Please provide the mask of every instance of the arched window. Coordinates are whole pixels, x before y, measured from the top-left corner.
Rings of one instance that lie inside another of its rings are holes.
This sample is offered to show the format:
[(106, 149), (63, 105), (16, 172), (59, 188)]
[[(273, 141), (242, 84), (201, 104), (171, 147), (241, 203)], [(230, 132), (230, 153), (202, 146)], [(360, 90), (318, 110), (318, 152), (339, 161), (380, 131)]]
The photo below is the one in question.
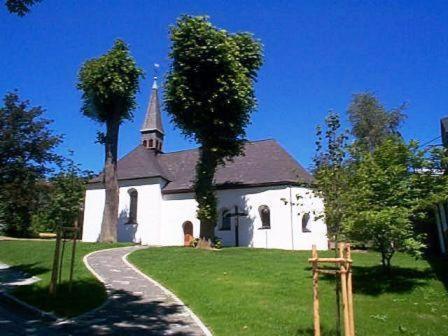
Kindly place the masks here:
[(153, 146), (153, 139), (149, 139), (149, 141), (148, 148), (152, 148)]
[(269, 229), (271, 228), (270, 215), (270, 211), (269, 207), (265, 205), (261, 205), (258, 210), (259, 210), (259, 212), (262, 224), (262, 228), (265, 229)]
[(231, 230), (231, 214), (229, 210), (227, 209), (223, 209), (221, 212), (221, 223), (220, 230), (225, 231)]
[(143, 140), (143, 145), (146, 149), (147, 145), (147, 140)]
[(307, 232), (311, 232), (310, 225), (310, 215), (309, 213), (305, 213), (302, 217), (302, 232), (307, 233)]
[(136, 224), (137, 222), (137, 209), (138, 197), (138, 193), (136, 189), (130, 189), (129, 188), (128, 193), (130, 197), (129, 216), (128, 221), (129, 224)]

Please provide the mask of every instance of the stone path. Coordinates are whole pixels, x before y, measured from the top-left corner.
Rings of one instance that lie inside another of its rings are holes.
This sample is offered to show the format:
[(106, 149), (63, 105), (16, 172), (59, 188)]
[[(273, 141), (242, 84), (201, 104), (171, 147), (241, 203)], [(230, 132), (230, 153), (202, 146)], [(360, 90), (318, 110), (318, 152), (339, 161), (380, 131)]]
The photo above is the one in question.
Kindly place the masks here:
[(167, 335), (184, 336), (203, 336), (210, 335), (206, 329), (200, 327), (201, 322), (191, 315), (189, 310), (171, 295), (137, 271), (123, 260), (123, 256), (131, 252), (145, 247), (137, 246), (98, 251), (87, 256), (87, 263), (105, 285), (108, 292), (109, 298), (103, 306), (89, 313), (80, 316), (71, 321), (65, 321), (56, 325), (55, 329), (67, 335)]

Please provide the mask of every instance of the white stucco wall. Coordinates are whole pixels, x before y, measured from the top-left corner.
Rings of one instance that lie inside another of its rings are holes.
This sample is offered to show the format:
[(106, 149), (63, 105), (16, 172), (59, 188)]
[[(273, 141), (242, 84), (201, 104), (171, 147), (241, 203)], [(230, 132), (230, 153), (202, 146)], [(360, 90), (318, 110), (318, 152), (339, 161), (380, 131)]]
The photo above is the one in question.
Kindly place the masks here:
[[(309, 189), (300, 187), (276, 186), (278, 187), (264, 187), (221, 190), (217, 192), (219, 213), (224, 208), (229, 209), (233, 214), (237, 205), (239, 212), (247, 212), (247, 216), (239, 218), (239, 246), (245, 246), (261, 248), (302, 249), (310, 249), (313, 243), (320, 249), (327, 249), (326, 227), (322, 218), (323, 205), (321, 200), (313, 195)], [(193, 236), (198, 237), (200, 224), (196, 217), (196, 204), (192, 193), (161, 195), (162, 179), (146, 179), (129, 181), (120, 183), (120, 197), (118, 237), (119, 241), (132, 241), (144, 244), (168, 246), (173, 245), (183, 245), (183, 223), (190, 220), (193, 224)], [(96, 241), (99, 235), (104, 201), (104, 190), (90, 187), (86, 194), (86, 201), (83, 237), (83, 241)], [(130, 199), (128, 193), (129, 188), (135, 188), (138, 193), (138, 216), (136, 225), (125, 224), (128, 217)], [(231, 231), (220, 231), (220, 222), (215, 231), (217, 236), (223, 239), (223, 243), (227, 246), (235, 246), (235, 228), (236, 218), (231, 218)], [(262, 224), (258, 209), (262, 204), (270, 208), (271, 229), (261, 229)], [(302, 232), (301, 221), (303, 216), (306, 212), (310, 213), (310, 233)], [(296, 194), (301, 196), (298, 201)]]
[[(164, 182), (159, 178), (128, 180), (119, 182), (119, 212), (117, 234), (118, 241), (124, 242), (128, 241), (138, 243), (156, 245), (160, 243), (160, 232), (161, 204), (162, 200), (161, 191), (161, 186)], [(101, 184), (91, 184), (86, 192), (83, 231), (83, 241), (90, 242), (94, 242), (98, 240), (100, 232), (102, 216), (104, 207), (105, 192)], [(128, 219), (130, 203), (130, 197), (128, 192), (131, 188), (137, 190), (138, 195), (137, 218), (137, 223), (128, 223)]]

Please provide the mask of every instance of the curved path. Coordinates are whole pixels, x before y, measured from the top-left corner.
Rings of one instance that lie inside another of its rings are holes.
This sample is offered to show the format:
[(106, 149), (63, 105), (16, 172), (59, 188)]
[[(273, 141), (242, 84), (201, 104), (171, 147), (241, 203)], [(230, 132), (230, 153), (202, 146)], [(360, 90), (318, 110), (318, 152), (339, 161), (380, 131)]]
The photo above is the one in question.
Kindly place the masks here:
[(67, 335), (164, 335), (189, 336), (206, 336), (211, 334), (194, 314), (178, 299), (171, 293), (146, 276), (126, 261), (127, 254), (139, 249), (146, 248), (141, 246), (127, 247), (96, 251), (86, 256), (84, 260), (88, 268), (105, 284), (109, 297), (105, 304), (97, 309), (80, 316), (72, 320), (59, 323), (55, 328), (61, 330)]

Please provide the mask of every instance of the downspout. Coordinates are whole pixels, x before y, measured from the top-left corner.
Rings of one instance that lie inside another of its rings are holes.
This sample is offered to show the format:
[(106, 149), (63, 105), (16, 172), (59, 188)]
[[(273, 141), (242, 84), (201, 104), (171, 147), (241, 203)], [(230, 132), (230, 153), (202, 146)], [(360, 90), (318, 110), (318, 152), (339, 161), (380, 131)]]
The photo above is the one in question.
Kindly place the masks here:
[(289, 201), (290, 207), (290, 218), (291, 236), (292, 250), (294, 250), (294, 237), (293, 220), (293, 211), (292, 194), (292, 188), (293, 187), (289, 186), (289, 197), (290, 197)]
[(441, 205), (437, 204), (435, 209), (436, 221), (437, 228), (439, 241), (441, 253), (444, 254), (446, 253), (445, 243), (443, 233), (441, 220), (440, 211), (440, 206)]

